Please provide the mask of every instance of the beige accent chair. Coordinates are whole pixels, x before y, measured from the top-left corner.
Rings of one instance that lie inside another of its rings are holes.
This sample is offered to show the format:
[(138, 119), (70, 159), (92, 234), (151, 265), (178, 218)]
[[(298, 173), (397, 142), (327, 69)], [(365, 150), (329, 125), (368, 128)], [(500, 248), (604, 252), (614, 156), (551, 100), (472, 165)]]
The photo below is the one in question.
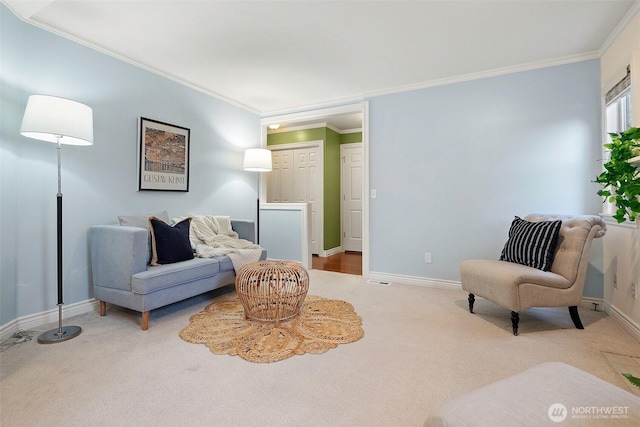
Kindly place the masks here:
[(584, 329), (578, 314), (577, 307), (581, 303), (591, 243), (594, 238), (602, 237), (606, 231), (606, 225), (600, 216), (583, 215), (579, 216), (532, 214), (522, 218), (527, 221), (532, 222), (562, 220), (555, 254), (550, 271), (543, 271), (532, 267), (499, 260), (466, 260), (461, 265), (461, 276), (462, 288), (469, 293), (469, 310), (472, 314), (475, 296), (479, 296), (511, 311), (511, 318), (514, 336), (518, 334), (519, 312), (530, 307), (568, 307), (574, 325), (579, 329)]

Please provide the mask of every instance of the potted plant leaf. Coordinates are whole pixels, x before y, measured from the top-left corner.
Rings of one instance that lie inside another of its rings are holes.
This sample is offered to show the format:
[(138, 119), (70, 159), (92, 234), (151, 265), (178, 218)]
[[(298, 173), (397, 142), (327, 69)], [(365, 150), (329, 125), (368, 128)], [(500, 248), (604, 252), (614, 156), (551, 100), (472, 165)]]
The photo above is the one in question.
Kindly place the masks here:
[(610, 159), (604, 165), (604, 171), (593, 181), (603, 185), (602, 189), (597, 193), (616, 206), (616, 211), (613, 217), (619, 224), (627, 220), (635, 221), (640, 212), (640, 166), (629, 161), (640, 155), (640, 128), (633, 127), (620, 133), (610, 133), (611, 142), (604, 145), (610, 152)]
[(630, 383), (639, 388), (640, 388), (640, 378), (638, 378), (632, 375), (627, 373), (623, 373), (622, 375), (626, 378), (627, 378)]

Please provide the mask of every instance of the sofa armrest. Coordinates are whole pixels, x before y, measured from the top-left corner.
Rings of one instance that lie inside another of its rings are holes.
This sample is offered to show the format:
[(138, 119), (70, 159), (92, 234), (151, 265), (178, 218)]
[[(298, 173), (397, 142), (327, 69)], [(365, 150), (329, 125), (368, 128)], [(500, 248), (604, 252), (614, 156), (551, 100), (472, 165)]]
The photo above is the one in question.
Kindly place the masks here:
[(114, 225), (91, 226), (89, 232), (92, 273), (94, 286), (113, 288), (127, 290), (131, 289), (131, 276), (137, 272), (146, 271), (149, 253), (148, 241), (149, 237), (149, 231), (143, 228)]
[(236, 220), (232, 219), (231, 222), (232, 227), (235, 232), (238, 233), (240, 239), (248, 240), (254, 243), (256, 242), (255, 235), (255, 222), (248, 220)]

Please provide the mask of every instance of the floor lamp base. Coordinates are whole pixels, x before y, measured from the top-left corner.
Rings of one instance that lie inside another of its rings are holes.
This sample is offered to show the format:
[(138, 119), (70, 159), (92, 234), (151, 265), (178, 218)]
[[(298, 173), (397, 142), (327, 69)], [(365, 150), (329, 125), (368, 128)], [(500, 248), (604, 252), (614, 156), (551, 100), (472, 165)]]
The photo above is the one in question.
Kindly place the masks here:
[(67, 341), (79, 335), (82, 331), (81, 327), (75, 326), (67, 326), (59, 328), (50, 330), (41, 334), (37, 339), (38, 343), (43, 344), (48, 344)]

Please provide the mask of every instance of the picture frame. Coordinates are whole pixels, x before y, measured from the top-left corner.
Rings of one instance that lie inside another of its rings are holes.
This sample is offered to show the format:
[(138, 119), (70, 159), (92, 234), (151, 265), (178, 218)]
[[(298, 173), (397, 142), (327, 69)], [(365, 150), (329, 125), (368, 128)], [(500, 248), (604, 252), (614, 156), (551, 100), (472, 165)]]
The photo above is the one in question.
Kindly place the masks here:
[(190, 129), (147, 118), (141, 117), (139, 126), (138, 177), (138, 191), (174, 191), (189, 192), (189, 175)]

